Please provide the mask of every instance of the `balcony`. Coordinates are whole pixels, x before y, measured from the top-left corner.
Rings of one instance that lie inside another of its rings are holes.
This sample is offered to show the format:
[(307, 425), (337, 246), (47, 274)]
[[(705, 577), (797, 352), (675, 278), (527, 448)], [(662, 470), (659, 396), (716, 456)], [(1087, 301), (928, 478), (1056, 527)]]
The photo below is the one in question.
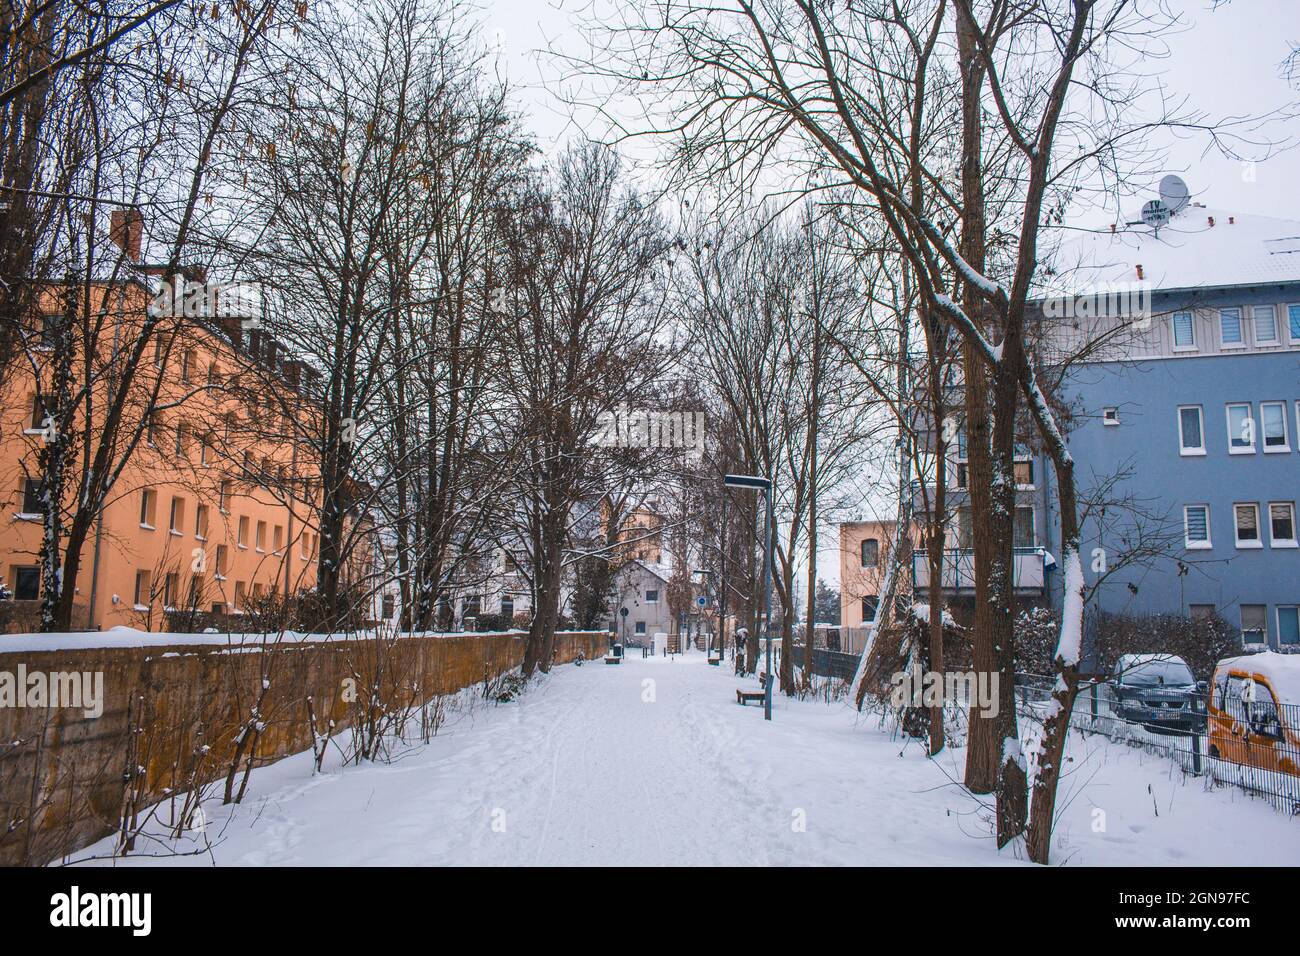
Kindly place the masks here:
[[(1014, 588), (1017, 593), (1037, 595), (1043, 593), (1047, 566), (1047, 557), (1043, 548), (1017, 548), (1014, 552)], [(942, 588), (948, 594), (974, 594), (974, 551), (965, 549), (949, 549), (944, 552)], [(917, 549), (912, 556), (912, 569), (914, 589), (918, 594), (929, 587), (928, 555), (923, 551)]]

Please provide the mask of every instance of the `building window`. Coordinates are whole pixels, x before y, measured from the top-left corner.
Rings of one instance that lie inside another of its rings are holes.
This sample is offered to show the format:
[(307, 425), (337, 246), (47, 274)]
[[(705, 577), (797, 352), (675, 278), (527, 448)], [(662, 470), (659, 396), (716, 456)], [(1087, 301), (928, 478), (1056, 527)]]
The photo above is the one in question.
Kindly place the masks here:
[(1289, 452), (1289, 448), (1286, 409), (1286, 402), (1260, 402), (1260, 418), (1263, 435), (1263, 448), (1264, 452)]
[(1250, 403), (1236, 403), (1227, 405), (1227, 414), (1229, 441), (1230, 454), (1253, 454), (1255, 450), (1255, 426)]
[(211, 434), (203, 436), (200, 445), (200, 465), (205, 466), (209, 465), (211, 458)]
[(187, 457), (189, 441), (189, 426), (184, 423), (178, 423), (175, 433), (174, 450), (175, 457)]
[(165, 608), (170, 609), (175, 607), (177, 603), (179, 584), (179, 577), (177, 572), (169, 572), (165, 575), (164, 584), (163, 602)]
[(146, 607), (152, 603), (152, 596), (150, 592), (151, 582), (151, 572), (147, 570), (137, 570), (135, 578), (134, 599), (134, 605), (138, 608)]
[(217, 364), (214, 360), (208, 365), (206, 383), (209, 386), (215, 386), (219, 384), (219, 376)]
[(1257, 548), (1263, 546), (1260, 538), (1258, 518), (1258, 505), (1254, 503), (1244, 503), (1234, 505), (1234, 519), (1237, 548)]
[(184, 499), (177, 497), (172, 497), (170, 502), (169, 523), (169, 529), (172, 534), (180, 535), (183, 531), (184, 517)]
[(233, 607), (236, 613), (242, 613), (246, 604), (246, 583), (238, 580), (235, 584), (235, 589)]
[(227, 479), (221, 481), (219, 489), (219, 496), (218, 507), (221, 512), (227, 514), (229, 513), (229, 500), (231, 488), (231, 481)]
[(875, 538), (867, 538), (861, 541), (860, 550), (860, 559), (862, 568), (874, 568), (878, 567), (879, 561), (879, 541)]
[(266, 521), (258, 521), (256, 525), (255, 536), (255, 550), (260, 553), (265, 553), (266, 537)]
[(647, 589), (645, 592), (645, 602), (648, 604), (654, 604), (658, 603), (659, 597), (659, 593), (657, 589)]
[(386, 592), (382, 595), (381, 602), (381, 620), (391, 620), (395, 612), (395, 599), (393, 594)]
[(1194, 620), (1206, 620), (1214, 617), (1216, 612), (1216, 607), (1212, 604), (1190, 604), (1189, 609), (1190, 617)]
[(249, 523), (250, 519), (246, 516), (241, 516), (238, 520), (237, 545), (240, 548), (246, 549), (248, 546)]
[(26, 515), (43, 515), (46, 511), (45, 503), (40, 493), (40, 489), (38, 480), (28, 478), (24, 479), (22, 513)]
[(31, 418), (30, 427), (26, 430), (31, 433), (41, 433), (48, 427), (47, 422), (48, 416), (42, 397), (33, 393), (31, 401)]
[(40, 593), (40, 569), (36, 566), (20, 566), (14, 568), (14, 600), (38, 600)]
[(1241, 318), (1241, 310), (1236, 308), (1221, 309), (1219, 314), (1220, 320), (1221, 346), (1225, 348), (1240, 347), (1244, 345), (1244, 336)]
[(1102, 420), (1104, 425), (1109, 426), (1116, 426), (1120, 423), (1118, 415), (1118, 411), (1117, 407), (1104, 407), (1102, 413)]
[(500, 614), (505, 620), (507, 627), (512, 623), (515, 611), (513, 598), (509, 597), (502, 597)]
[(215, 563), (214, 574), (217, 579), (224, 580), (227, 569), (227, 562), (228, 550), (226, 545), (222, 544), (216, 546), (215, 557)]
[(195, 359), (194, 350), (187, 350), (182, 354), (181, 369), (181, 382), (184, 384), (190, 384), (191, 380), (191, 374)]
[(141, 493), (141, 502), (139, 520), (140, 526), (153, 530), (156, 511), (156, 492), (152, 489), (143, 489)]
[(151, 412), (148, 416), (146, 427), (146, 442), (149, 447), (157, 447), (157, 439), (160, 426), (160, 416), (155, 412)]
[(1033, 548), (1035, 544), (1034, 511), (1032, 507), (1016, 507), (1013, 518), (1013, 545), (1017, 548)]
[(1264, 644), (1266, 635), (1266, 605), (1258, 604), (1242, 604), (1240, 608), (1242, 640), (1244, 644)]
[(646, 635), (646, 621), (636, 621), (634, 627), (634, 633), (638, 635)]
[(54, 348), (57, 342), (60, 330), (64, 323), (64, 314), (56, 313), (42, 313), (40, 317), (41, 323), (39, 333), (38, 346), (46, 348)]
[(1253, 306), (1252, 311), (1255, 345), (1277, 344), (1279, 340), (1276, 313), (1274, 307), (1270, 305), (1264, 306)]
[(1207, 549), (1211, 547), (1211, 541), (1209, 521), (1209, 505), (1189, 505), (1184, 507), (1185, 541), (1185, 548), (1190, 549)]
[(1293, 605), (1279, 605), (1277, 609), (1278, 627), (1278, 640), (1280, 646), (1293, 646), (1300, 645), (1300, 607)]
[(208, 506), (200, 504), (196, 506), (196, 515), (195, 536), (200, 540), (205, 540), (207, 536), (208, 526)]
[(1195, 326), (1192, 312), (1177, 312), (1172, 317), (1174, 348), (1180, 350), (1188, 350), (1195, 349)]
[(1273, 547), (1293, 547), (1297, 545), (1295, 525), (1294, 502), (1273, 502), (1269, 504), (1270, 526), (1270, 540)]
[(1180, 454), (1186, 456), (1203, 456), (1206, 452), (1204, 441), (1202, 411), (1201, 406), (1180, 406), (1178, 410), (1179, 420)]
[(868, 595), (861, 598), (862, 610), (862, 618), (864, 622), (873, 621), (879, 604), (879, 599), (877, 595)]

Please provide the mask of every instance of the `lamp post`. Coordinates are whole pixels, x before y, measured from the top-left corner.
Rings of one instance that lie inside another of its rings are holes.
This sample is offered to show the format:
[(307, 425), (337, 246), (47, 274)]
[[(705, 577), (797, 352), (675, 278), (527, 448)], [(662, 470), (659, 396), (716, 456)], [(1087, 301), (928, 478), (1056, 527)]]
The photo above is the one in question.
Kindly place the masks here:
[(771, 581), (774, 570), (773, 553), (773, 514), (772, 483), (769, 479), (758, 476), (727, 474), (724, 478), (724, 485), (761, 491), (765, 501), (764, 604), (764, 626), (766, 642), (765, 663), (766, 672), (764, 706), (765, 720), (771, 720), (773, 686), (772, 649), (772, 639), (770, 623), (771, 599)]

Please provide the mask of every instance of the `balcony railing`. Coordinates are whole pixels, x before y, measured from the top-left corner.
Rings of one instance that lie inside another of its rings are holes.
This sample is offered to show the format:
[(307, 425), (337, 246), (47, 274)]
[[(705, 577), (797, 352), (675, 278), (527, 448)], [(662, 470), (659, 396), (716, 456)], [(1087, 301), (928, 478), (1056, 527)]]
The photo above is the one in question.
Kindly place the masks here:
[[(1044, 590), (1046, 565), (1045, 551), (1040, 548), (1016, 548), (1014, 552), (1014, 587), (1017, 592), (1040, 594)], [(947, 549), (944, 553), (941, 585), (945, 592), (960, 594), (973, 593), (975, 588), (973, 551), (968, 549)], [(913, 587), (918, 593), (929, 587), (929, 572), (928, 555), (922, 550), (915, 550), (912, 556)]]

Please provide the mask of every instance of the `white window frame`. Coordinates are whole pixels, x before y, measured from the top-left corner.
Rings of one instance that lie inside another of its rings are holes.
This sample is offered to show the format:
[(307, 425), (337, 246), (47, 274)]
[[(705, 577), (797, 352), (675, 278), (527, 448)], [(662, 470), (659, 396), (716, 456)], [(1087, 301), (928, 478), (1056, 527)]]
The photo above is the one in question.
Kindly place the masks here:
[[(1260, 409), (1260, 417), (1258, 427), (1260, 434), (1260, 447), (1264, 453), (1287, 453), (1291, 452), (1287, 407), (1287, 401), (1262, 401), (1259, 403)], [(1276, 406), (1281, 408), (1281, 422), (1283, 433), (1283, 445), (1270, 447), (1267, 443), (1267, 436), (1263, 434), (1264, 422), (1263, 409), (1268, 406)]]
[(1102, 411), (1102, 421), (1104, 426), (1118, 426), (1120, 422), (1118, 415), (1118, 407), (1104, 407)]
[(1292, 335), (1290, 330), (1291, 326), (1290, 318), (1292, 309), (1300, 311), (1300, 302), (1295, 303), (1289, 303), (1284, 306), (1286, 320), (1284, 325), (1290, 347), (1295, 348), (1300, 348), (1300, 335)]
[[(1295, 501), (1271, 501), (1267, 503), (1268, 509), (1268, 523), (1270, 543), (1270, 547), (1293, 549), (1300, 547), (1300, 543), (1297, 538)], [(1284, 506), (1290, 509), (1292, 537), (1288, 538), (1277, 538), (1273, 537), (1272, 510), (1275, 506)]]
[[(1281, 331), (1278, 325), (1278, 314), (1276, 305), (1255, 305), (1250, 307), (1251, 319), (1251, 331), (1253, 343), (1257, 346), (1274, 346), (1282, 344)], [(1274, 330), (1273, 339), (1259, 339), (1258, 334), (1258, 328), (1256, 316), (1256, 310), (1268, 310), (1272, 313)]]
[(1284, 609), (1296, 609), (1298, 617), (1300, 614), (1300, 605), (1292, 604), (1280, 604), (1275, 606), (1276, 644), (1279, 649), (1285, 646), (1296, 646), (1294, 645), (1284, 645), (1282, 641), (1281, 612)]
[[(1262, 645), (1266, 646), (1268, 641), (1267, 628), (1267, 605), (1251, 604), (1239, 604), (1239, 629), (1242, 636), (1243, 646), (1250, 645)], [(1244, 616), (1243, 612), (1245, 606), (1260, 607), (1264, 607), (1264, 627), (1257, 631), (1253, 629), (1247, 630), (1244, 625)], [(1260, 636), (1258, 641), (1246, 640), (1247, 633), (1253, 634), (1258, 633)]]
[[(1255, 454), (1258, 443), (1258, 426), (1254, 418), (1254, 408), (1251, 402), (1230, 402), (1225, 404), (1225, 412), (1227, 427), (1229, 454), (1242, 455)], [(1253, 441), (1249, 446), (1239, 447), (1234, 445), (1234, 436), (1231, 409), (1245, 407), (1248, 412), (1248, 418), (1252, 423), (1251, 431)]]
[[(1263, 548), (1263, 530), (1260, 524), (1260, 511), (1258, 502), (1234, 502), (1232, 506), (1235, 545), (1237, 549), (1258, 549)], [(1249, 507), (1254, 509), (1257, 538), (1253, 540), (1240, 538), (1240, 529), (1236, 510), (1241, 507)]]
[[(1196, 330), (1196, 313), (1191, 310), (1181, 310), (1171, 314), (1170, 324), (1172, 349), (1176, 352), (1189, 352), (1198, 350)], [(1190, 317), (1190, 325), (1192, 340), (1190, 345), (1178, 345), (1176, 325), (1178, 316), (1186, 314)]]
[[(1208, 550), (1212, 548), (1212, 539), (1210, 519), (1211, 511), (1209, 503), (1196, 503), (1184, 505), (1184, 532), (1185, 550)], [(1193, 509), (1203, 509), (1205, 513), (1205, 528), (1206, 538), (1202, 540), (1192, 540), (1189, 535), (1190, 527), (1188, 519), (1189, 511)]]
[[(1226, 307), (1218, 309), (1218, 328), (1220, 349), (1231, 351), (1247, 348), (1246, 335), (1246, 323), (1243, 309), (1239, 307)], [(1241, 342), (1225, 342), (1223, 334), (1223, 317), (1225, 312), (1233, 312), (1237, 313), (1239, 331), (1241, 336)]]
[[(1204, 424), (1204, 413), (1202, 405), (1179, 405), (1176, 410), (1176, 427), (1179, 440), (1180, 455), (1185, 457), (1196, 456), (1203, 456), (1207, 455), (1206, 442), (1206, 434)], [(1198, 446), (1184, 446), (1184, 437), (1182, 425), (1182, 413), (1186, 410), (1195, 410), (1197, 414), (1200, 436), (1202, 444)]]

